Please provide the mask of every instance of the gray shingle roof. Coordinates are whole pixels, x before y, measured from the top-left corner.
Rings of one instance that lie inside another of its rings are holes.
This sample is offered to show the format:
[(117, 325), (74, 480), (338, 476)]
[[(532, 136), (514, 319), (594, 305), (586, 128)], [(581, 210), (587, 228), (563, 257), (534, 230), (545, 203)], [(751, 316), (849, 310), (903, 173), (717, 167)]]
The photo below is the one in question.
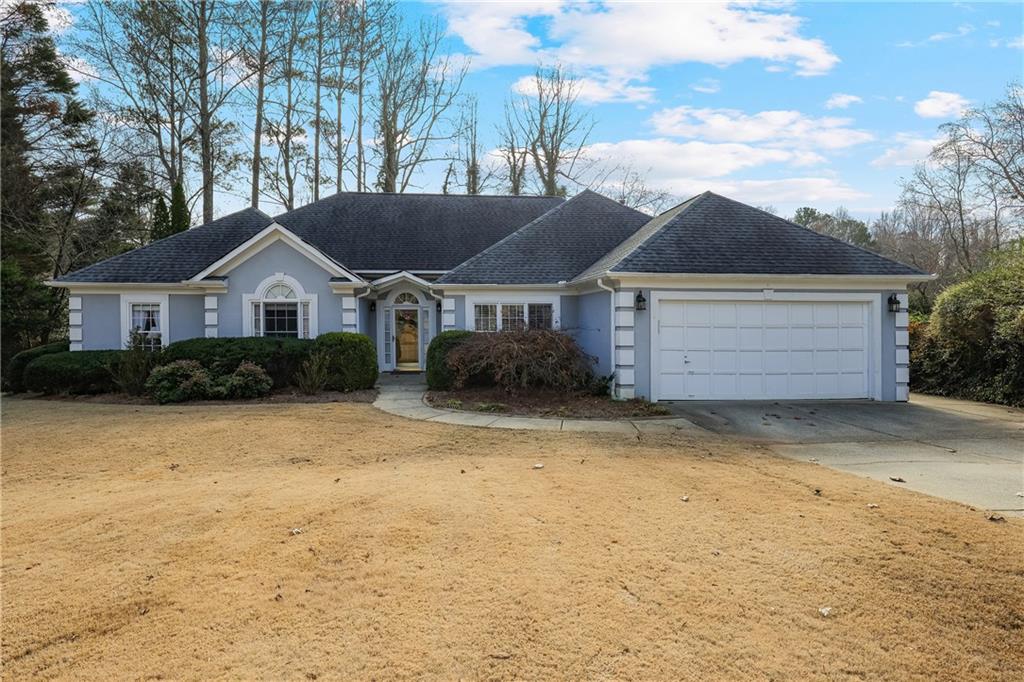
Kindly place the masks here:
[(551, 210), (455, 268), (439, 279), (438, 284), (522, 284), (555, 283), (570, 280), (611, 249), (632, 234), (649, 220), (649, 216), (588, 190)]
[(256, 209), (248, 208), (105, 260), (60, 277), (61, 281), (92, 283), (117, 282), (159, 283), (178, 283), (198, 273), (261, 231), (274, 221), (271, 217)]
[(750, 206), (706, 191), (652, 220), (633, 237), (577, 279), (585, 279), (608, 271), (619, 272), (717, 274), (778, 274), (863, 275), (923, 275), (919, 270), (814, 231)]
[(275, 220), (301, 238), (317, 247), (350, 270), (404, 270), (413, 271), (448, 270), (477, 254), (562, 202), (559, 197), (362, 193), (341, 193), (277, 216)]

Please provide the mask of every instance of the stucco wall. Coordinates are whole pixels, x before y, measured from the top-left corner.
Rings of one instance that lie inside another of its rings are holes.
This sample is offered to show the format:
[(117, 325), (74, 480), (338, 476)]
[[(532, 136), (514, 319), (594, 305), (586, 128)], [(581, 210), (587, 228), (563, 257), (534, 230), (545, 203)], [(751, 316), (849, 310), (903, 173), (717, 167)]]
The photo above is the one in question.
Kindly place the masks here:
[(264, 249), (228, 273), (228, 293), (218, 295), (218, 335), (222, 337), (235, 336), (244, 336), (242, 295), (253, 294), (263, 280), (277, 273), (282, 273), (293, 277), (301, 283), (307, 294), (317, 294), (317, 306), (318, 334), (342, 330), (342, 307), (341, 296), (333, 294), (329, 285), (330, 274), (283, 242), (277, 242)]
[(594, 370), (603, 376), (613, 372), (611, 353), (611, 322), (610, 293), (603, 291), (576, 296), (577, 319), (573, 333), (578, 343), (584, 351), (598, 359)]
[(169, 342), (204, 336), (205, 332), (204, 319), (204, 295), (169, 295), (168, 302), (170, 323), (169, 328)]
[(121, 339), (120, 298), (118, 294), (81, 294), (81, 309), (82, 350), (106, 350), (123, 348), (127, 339)]

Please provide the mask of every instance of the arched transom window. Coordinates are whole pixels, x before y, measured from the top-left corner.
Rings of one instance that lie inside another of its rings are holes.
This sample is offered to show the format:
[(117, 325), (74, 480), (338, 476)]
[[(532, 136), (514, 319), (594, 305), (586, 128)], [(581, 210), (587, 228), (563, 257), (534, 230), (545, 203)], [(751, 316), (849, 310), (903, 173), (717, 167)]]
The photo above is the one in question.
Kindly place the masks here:
[(410, 293), (406, 292), (402, 292), (397, 295), (394, 300), (394, 304), (399, 305), (406, 304), (410, 304), (415, 305), (419, 303), (417, 297)]
[(253, 336), (308, 338), (316, 335), (316, 296), (306, 294), (300, 283), (292, 277), (279, 273), (262, 282), (253, 295), (245, 297), (247, 332)]

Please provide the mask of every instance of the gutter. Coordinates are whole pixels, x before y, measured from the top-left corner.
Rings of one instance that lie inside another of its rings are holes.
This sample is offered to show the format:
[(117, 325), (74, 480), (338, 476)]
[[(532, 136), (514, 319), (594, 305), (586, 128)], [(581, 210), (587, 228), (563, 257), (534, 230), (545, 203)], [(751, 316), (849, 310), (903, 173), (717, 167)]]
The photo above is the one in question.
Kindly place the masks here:
[(610, 356), (612, 371), (612, 379), (610, 387), (610, 391), (613, 398), (615, 398), (615, 391), (617, 380), (617, 376), (615, 360), (615, 290), (611, 287), (605, 285), (602, 277), (598, 277), (596, 283), (599, 288), (608, 291), (610, 295), (609, 314), (610, 312), (609, 325)]

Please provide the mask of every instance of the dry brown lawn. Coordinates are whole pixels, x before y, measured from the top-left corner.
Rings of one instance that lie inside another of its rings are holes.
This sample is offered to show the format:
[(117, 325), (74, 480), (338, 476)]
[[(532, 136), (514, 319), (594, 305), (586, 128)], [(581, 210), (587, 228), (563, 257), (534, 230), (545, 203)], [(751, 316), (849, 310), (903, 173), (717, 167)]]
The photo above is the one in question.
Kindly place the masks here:
[(1024, 679), (1024, 522), (994, 523), (980, 511), (726, 442), (470, 429), (403, 420), (357, 404), (156, 407), (5, 399), (2, 432), (2, 635), (4, 678), (467, 679)]

